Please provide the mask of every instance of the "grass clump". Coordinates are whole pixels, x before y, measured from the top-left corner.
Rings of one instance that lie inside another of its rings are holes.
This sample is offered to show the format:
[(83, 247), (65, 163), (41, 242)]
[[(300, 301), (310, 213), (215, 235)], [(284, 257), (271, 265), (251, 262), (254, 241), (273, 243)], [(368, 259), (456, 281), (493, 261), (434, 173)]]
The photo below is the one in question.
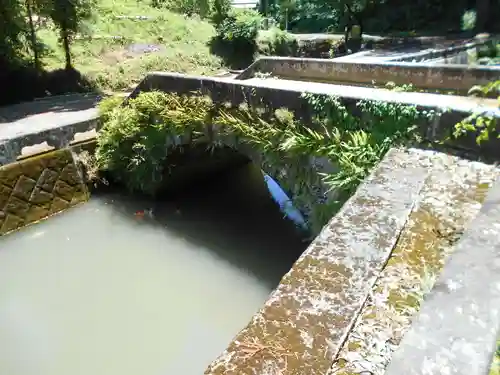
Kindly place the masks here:
[(490, 372), (490, 375), (500, 375), (500, 337), (497, 342), (497, 349), (495, 354)]
[(297, 56), (299, 48), (297, 40), (294, 35), (276, 27), (273, 27), (268, 30), (261, 31), (257, 39), (257, 42), (259, 53), (263, 55), (286, 56)]
[[(413, 125), (423, 116), (415, 107), (387, 103), (361, 102), (358, 107), (363, 116), (356, 117), (336, 98), (322, 98), (310, 95), (305, 98), (315, 110), (312, 127), (297, 121), (289, 111), (262, 112), (259, 108), (237, 107), (212, 102), (209, 98), (199, 95), (189, 96), (158, 92), (144, 92), (124, 106), (113, 107), (104, 102), (101, 106), (104, 123), (98, 135), (97, 160), (100, 169), (109, 172), (132, 190), (154, 194), (166, 180), (170, 166), (168, 157), (171, 152), (186, 145), (197, 144), (205, 145), (208, 151), (224, 145), (234, 148), (254, 160), (263, 170), (274, 178), (293, 200), (295, 205), (305, 216), (313, 234), (317, 234), (391, 147), (402, 145), (416, 140), (416, 129)], [(339, 172), (333, 173), (323, 173), (323, 167), (311, 160), (322, 160)]]
[[(195, 17), (191, 18), (163, 9), (155, 8), (147, 3), (134, 0), (123, 0), (116, 2), (109, 0), (98, 1), (92, 18), (83, 25), (83, 30), (72, 42), (71, 52), (75, 69), (94, 80), (100, 89), (108, 91), (125, 91), (136, 85), (150, 71), (159, 70), (199, 74), (211, 74), (219, 70), (221, 66), (220, 60), (211, 54), (207, 43), (214, 34), (214, 28), (207, 22)], [(54, 27), (48, 24), (37, 32), (46, 48), (44, 60), (47, 69), (55, 69), (64, 66), (64, 53), (58, 42), (58, 34)]]

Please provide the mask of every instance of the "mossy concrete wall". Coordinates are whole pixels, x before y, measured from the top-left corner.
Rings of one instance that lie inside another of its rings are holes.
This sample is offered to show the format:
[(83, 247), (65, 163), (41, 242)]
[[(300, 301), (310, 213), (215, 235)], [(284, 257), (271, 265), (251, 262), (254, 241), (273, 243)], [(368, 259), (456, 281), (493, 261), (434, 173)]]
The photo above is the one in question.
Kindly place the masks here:
[(444, 375), (488, 375), (497, 345), (496, 341), (500, 331), (500, 178), (497, 178), (496, 184), (490, 189), (483, 205), (473, 224), (468, 227), (457, 245), (454, 253), (445, 266), (436, 283), (424, 302), (417, 318), (408, 332), (403, 338), (400, 349), (396, 353), (388, 368), (387, 375), (419, 375), (423, 374)]
[[(430, 194), (433, 206), (448, 196), (453, 200), (457, 192), (449, 192), (434, 180), (450, 165), (460, 169), (459, 180), (453, 172), (448, 175), (461, 194), (470, 194), (471, 187), (485, 184), (489, 186), (498, 174), (493, 166), (453, 159), (447, 155), (429, 151), (392, 149), (355, 194), (330, 221), (297, 261), (261, 309), (221, 355), (205, 370), (206, 375), (229, 375), (280, 374), (301, 375), (350, 374), (367, 372), (380, 374), (390, 360), (392, 351), (397, 350), (397, 344), (407, 327), (398, 331), (400, 321), (406, 319), (402, 310), (394, 310), (394, 321), (390, 322), (396, 328), (395, 332), (382, 331), (383, 322), (373, 313), (362, 317), (364, 307), (377, 302), (391, 309), (390, 296), (381, 294), (377, 287), (389, 260), (396, 261), (399, 254), (392, 258), (393, 252), (404, 233), (414, 230), (420, 224), (410, 220), (412, 213), (421, 209), (422, 196), (427, 203)], [(373, 326), (365, 327), (368, 339), (364, 344), (371, 350), (356, 350), (360, 345), (349, 347), (348, 365), (359, 362), (356, 371), (346, 371), (335, 367), (338, 356), (360, 318), (372, 320)], [(402, 286), (412, 293), (422, 286), (417, 274), (409, 285), (390, 277), (383, 280), (397, 290)], [(481, 347), (476, 354), (488, 359), (493, 345), (493, 335), (487, 337), (490, 347)], [(495, 288), (499, 274), (487, 273), (491, 288)], [(407, 249), (415, 259), (420, 259), (422, 248)], [(495, 321), (487, 320), (488, 330), (496, 329)], [(492, 249), (484, 256), (495, 262)], [(464, 319), (461, 326), (468, 326)], [(425, 191), (426, 187), (433, 192)]]
[(69, 149), (63, 149), (37, 155), (0, 167), (0, 236), (38, 221), (76, 205), (86, 201), (90, 195), (74, 158), (73, 152)]
[[(129, 98), (137, 97), (143, 91), (157, 90), (182, 94), (191, 94), (201, 92), (211, 97), (217, 103), (230, 102), (234, 105), (245, 104), (270, 110), (285, 108), (293, 112), (297, 118), (303, 119), (305, 123), (310, 123), (310, 119), (315, 112), (303, 95), (304, 92), (324, 96), (335, 96), (340, 98), (345, 106), (355, 114), (360, 112), (356, 104), (363, 100), (382, 101), (416, 106), (421, 111), (433, 111), (440, 114), (418, 124), (420, 131), (425, 140), (434, 141), (441, 141), (450, 136), (456, 124), (475, 111), (489, 111), (495, 116), (500, 117), (500, 111), (496, 100), (412, 92), (397, 92), (373, 88), (333, 85), (311, 82), (285, 81), (271, 79), (253, 80), (239, 80), (200, 76), (193, 76), (176, 73), (152, 72), (139, 84)], [(456, 140), (446, 141), (446, 147), (459, 148), (484, 156), (497, 157), (500, 141), (494, 137), (478, 146), (476, 142), (476, 135), (472, 133)]]
[(442, 90), (451, 90), (466, 93), (473, 85), (482, 85), (500, 79), (500, 67), (472, 66), (451, 64), (421, 63), (417, 64), (408, 62), (382, 62), (378, 63), (366, 62), (342, 62), (334, 59), (274, 57), (263, 57), (258, 60), (247, 69), (236, 77), (236, 79), (247, 79), (253, 77), (257, 73), (270, 74), (279, 78), (294, 80), (294, 79), (337, 83), (351, 83), (371, 86), (375, 83), (381, 85), (394, 81), (395, 85), (413, 84), (416, 88)]

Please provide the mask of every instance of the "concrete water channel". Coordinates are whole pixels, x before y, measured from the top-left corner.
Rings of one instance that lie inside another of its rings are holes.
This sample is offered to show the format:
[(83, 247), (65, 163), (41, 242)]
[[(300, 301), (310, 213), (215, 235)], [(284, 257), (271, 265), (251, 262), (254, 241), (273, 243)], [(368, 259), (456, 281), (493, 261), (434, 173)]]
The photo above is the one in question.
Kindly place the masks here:
[(205, 181), (165, 202), (128, 196), (117, 191), (94, 193), (89, 202), (67, 211), (56, 217), (2, 238), (0, 248), (0, 348), (0, 373), (14, 375), (105, 374), (109, 375), (164, 374), (201, 374), (251, 318), (306, 247), (292, 223), (286, 221), (270, 197), (261, 175), (249, 164)]
[[(11, 375), (78, 374), (143, 374), (278, 375), (345, 375), (363, 372), (395, 374), (447, 374), (484, 375), (490, 366), (500, 313), (500, 290), (498, 286), (500, 237), (498, 199), (500, 188), (500, 171), (495, 166), (433, 151), (393, 149), (311, 244), (304, 242), (292, 223), (284, 219), (258, 166), (246, 163), (158, 200), (129, 195), (110, 187), (89, 196), (75, 159), (87, 145), (80, 142), (95, 138), (96, 114), (91, 97), (84, 106), (70, 99), (8, 109), (0, 128), (1, 231), (17, 230), (0, 238), (0, 362), (0, 372)], [(366, 87), (353, 89), (325, 84), (205, 78), (162, 73), (149, 75), (133, 94), (154, 89), (184, 93), (199, 89), (222, 100), (242, 101), (250, 98), (249, 91), (267, 100), (271, 108), (286, 105), (297, 113), (305, 107), (299, 96), (304, 89), (324, 95), (338, 94), (346, 101), (377, 99), (415, 104), (425, 109), (449, 108), (448, 114), (429, 126), (434, 135), (465, 114), (481, 108), (495, 110), (494, 102), (420, 93), (396, 93)], [(431, 292), (420, 281), (422, 269), (429, 265), (444, 270)], [(404, 305), (408, 294), (430, 293), (415, 326), (410, 327), (419, 307)], [(488, 152), (499, 150), (493, 141)]]

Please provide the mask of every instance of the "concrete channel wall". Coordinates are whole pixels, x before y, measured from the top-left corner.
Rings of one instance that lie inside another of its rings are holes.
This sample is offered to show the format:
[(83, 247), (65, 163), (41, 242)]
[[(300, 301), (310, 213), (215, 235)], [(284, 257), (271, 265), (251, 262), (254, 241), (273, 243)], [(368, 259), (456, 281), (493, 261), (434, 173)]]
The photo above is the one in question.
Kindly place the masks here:
[[(393, 92), (388, 90), (360, 87), (343, 86), (309, 82), (256, 79), (246, 80), (239, 80), (199, 76), (191, 76), (174, 73), (153, 72), (149, 74), (133, 92), (129, 98), (136, 97), (140, 92), (155, 90), (185, 94), (200, 92), (210, 96), (215, 102), (230, 102), (237, 105), (243, 103), (258, 107), (264, 107), (271, 110), (282, 108), (287, 108), (308, 123), (314, 112), (303, 96), (304, 92), (328, 96), (335, 96), (340, 97), (345, 105), (355, 113), (357, 112), (356, 105), (361, 100), (383, 101), (403, 104), (414, 105), (421, 110), (434, 111), (441, 114), (419, 124), (421, 132), (424, 138), (431, 141), (442, 140), (450, 135), (453, 129), (454, 125), (473, 112), (487, 110), (500, 118), (500, 112), (496, 100), (485, 100), (447, 95)], [(471, 135), (446, 143), (450, 147), (456, 147), (473, 152), (477, 151), (477, 145), (475, 141), (475, 135)], [(494, 139), (481, 145), (481, 155), (496, 157), (498, 152), (499, 141)]]
[[(209, 366), (205, 373), (211, 375), (234, 374), (242, 375), (279, 373), (309, 375), (329, 375), (332, 363), (357, 319), (404, 228), (430, 173), (434, 153), (417, 150), (398, 150), (392, 149), (335, 217), (333, 217), (290, 270), (262, 308), (229, 346), (225, 352)], [(51, 118), (31, 128), (18, 129), (13, 122), (0, 132), (0, 157), (4, 166), (0, 166), (0, 234), (31, 224), (86, 200), (88, 195), (75, 155), (87, 145), (78, 142), (78, 133), (94, 132), (97, 125), (96, 111), (88, 111), (85, 116), (72, 116), (72, 124), (67, 117)], [(141, 91), (158, 90), (187, 93), (199, 90), (220, 101), (245, 102), (258, 106), (266, 104), (273, 108), (288, 107), (302, 116), (310, 116), (311, 112), (301, 95), (305, 85), (285, 87), (267, 82), (245, 82), (202, 77), (191, 77), (175, 74), (156, 73), (148, 76), (131, 96), (137, 96)], [(309, 91), (324, 95), (343, 93), (344, 100), (349, 106), (362, 99), (385, 100), (407, 104), (412, 103), (426, 109), (438, 109), (435, 96), (412, 93), (393, 93), (383, 90), (362, 88), (351, 92), (340, 86), (335, 88), (330, 85), (313, 85), (308, 87)], [(456, 120), (477, 108), (480, 103), (443, 98), (453, 117), (442, 117), (432, 124), (426, 124), (426, 134), (433, 137)], [(18, 160), (25, 149), (45, 142), (52, 152), (28, 156)], [(491, 353), (490, 349), (476, 352), (485, 356)], [(484, 342), (491, 341), (493, 335), (489, 334)], [(483, 299), (484, 305), (495, 299)], [(471, 372), (467, 375), (484, 375)], [(475, 243), (468, 243), (472, 250)]]
[(500, 180), (491, 188), (479, 214), (458, 243), (452, 257), (445, 266), (436, 284), (424, 302), (417, 318), (403, 338), (400, 348), (396, 352), (385, 375), (420, 375), (424, 374), (441, 375), (488, 375), (500, 334), (500, 195)]
[(90, 196), (81, 170), (74, 156), (82, 150), (82, 145), (58, 149), (33, 155), (15, 162), (0, 167), (0, 237), (25, 226), (33, 224), (41, 220), (87, 201)]
[(476, 52), (476, 48), (488, 42), (488, 39), (484, 39), (462, 45), (447, 48), (435, 49), (430, 49), (418, 52), (406, 54), (402, 56), (398, 56), (390, 60), (394, 62), (426, 62), (452, 64), (463, 64), (467, 65), (469, 61), (468, 55)]
[(252, 78), (258, 73), (270, 74), (279, 78), (316, 81), (336, 83), (355, 84), (361, 84), (370, 86), (383, 84), (393, 81), (396, 85), (413, 84), (416, 88), (438, 90), (451, 90), (466, 93), (473, 85), (482, 85), (500, 79), (500, 67), (458, 65), (458, 64), (415, 63), (405, 62), (359, 62), (306, 58), (272, 57), (262, 57), (235, 78), (242, 80)]

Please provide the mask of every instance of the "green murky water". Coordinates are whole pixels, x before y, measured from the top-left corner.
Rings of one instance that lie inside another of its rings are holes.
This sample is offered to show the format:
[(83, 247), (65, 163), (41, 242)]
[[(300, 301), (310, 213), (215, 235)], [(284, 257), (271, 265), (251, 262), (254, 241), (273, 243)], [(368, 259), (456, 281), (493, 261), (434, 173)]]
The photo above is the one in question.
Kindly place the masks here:
[[(258, 172), (251, 166), (246, 166), (214, 180), (199, 183), (194, 188), (163, 202), (136, 199), (116, 193), (94, 195), (90, 202), (41, 223), (0, 239), (0, 374), (14, 375), (133, 375), (202, 374), (207, 365), (221, 353), (237, 332), (245, 326), (305, 247), (291, 223), (284, 221), (276, 205), (270, 199)], [(147, 213), (143, 216), (134, 214), (143, 210)]]

